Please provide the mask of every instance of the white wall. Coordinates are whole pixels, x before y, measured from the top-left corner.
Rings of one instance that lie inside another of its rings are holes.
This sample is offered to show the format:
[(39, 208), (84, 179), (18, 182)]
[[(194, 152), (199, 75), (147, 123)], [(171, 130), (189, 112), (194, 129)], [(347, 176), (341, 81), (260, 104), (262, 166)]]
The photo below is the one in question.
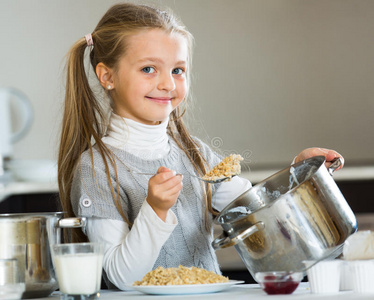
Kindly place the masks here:
[[(194, 75), (193, 93), (196, 99), (192, 110), (195, 120), (192, 131), (214, 146), (219, 146), (225, 152), (236, 152), (244, 155), (252, 168), (288, 163), (301, 149), (315, 145), (334, 148), (345, 156), (347, 165), (359, 163), (374, 164), (374, 158), (374, 1), (369, 0), (166, 0), (147, 1), (171, 7), (182, 19), (196, 38), (193, 67)], [(86, 0), (66, 0), (62, 1), (40, 0), (1, 0), (0, 5), (0, 54), (1, 60), (0, 87), (14, 86), (28, 95), (32, 102), (35, 113), (35, 120), (28, 135), (14, 146), (14, 158), (56, 158), (62, 103), (64, 93), (63, 80), (64, 55), (77, 39), (92, 31), (107, 8), (118, 1)]]

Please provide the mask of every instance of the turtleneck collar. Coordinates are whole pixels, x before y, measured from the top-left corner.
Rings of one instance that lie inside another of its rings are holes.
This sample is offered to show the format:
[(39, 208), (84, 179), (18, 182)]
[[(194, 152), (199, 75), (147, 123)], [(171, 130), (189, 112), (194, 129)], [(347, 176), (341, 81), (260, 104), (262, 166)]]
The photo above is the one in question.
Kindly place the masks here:
[(148, 125), (137, 122), (131, 119), (124, 118), (112, 112), (108, 129), (107, 134), (103, 139), (104, 142), (114, 147), (127, 151), (132, 152), (136, 151), (137, 156), (141, 156), (140, 152), (149, 156), (149, 152), (155, 153), (155, 151), (161, 151), (158, 156), (162, 156), (170, 150), (169, 141), (167, 132), (167, 128), (169, 119), (164, 120), (161, 124), (155, 125)]

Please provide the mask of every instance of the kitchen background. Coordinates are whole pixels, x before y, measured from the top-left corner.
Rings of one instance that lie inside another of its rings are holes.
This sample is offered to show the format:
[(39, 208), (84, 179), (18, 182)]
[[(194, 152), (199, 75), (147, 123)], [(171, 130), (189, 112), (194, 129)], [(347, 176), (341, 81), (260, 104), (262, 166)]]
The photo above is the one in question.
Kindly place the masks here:
[[(244, 154), (250, 167), (256, 169), (264, 167), (285, 166), (303, 148), (317, 145), (336, 149), (344, 155), (347, 165), (374, 163), (374, 83), (374, 0), (209, 0), (159, 0), (155, 1), (134, 1), (170, 7), (178, 14), (195, 37), (196, 44), (193, 65), (194, 80), (192, 90), (196, 100), (191, 106), (196, 123), (192, 123), (193, 131), (208, 142), (224, 150)], [(42, 0), (2, 0), (0, 4), (0, 22), (1, 58), (0, 87), (16, 87), (25, 93), (32, 102), (35, 115), (34, 121), (26, 137), (14, 145), (14, 157), (33, 159), (56, 158), (64, 90), (64, 57), (71, 45), (78, 39), (91, 32), (107, 8), (119, 1), (105, 0), (58, 1)]]
[[(149, 3), (171, 8), (182, 20), (195, 37), (192, 92), (195, 100), (190, 107), (189, 122), (191, 131), (223, 154), (238, 153), (245, 157), (243, 174), (255, 183), (278, 170), (287, 167), (297, 153), (306, 147), (318, 146), (336, 149), (346, 158), (346, 169), (336, 173), (336, 179), (345, 197), (359, 218), (360, 228), (373, 228), (374, 197), (371, 191), (374, 185), (374, 0), (157, 0), (151, 1), (131, 1), (138, 3)], [(2, 0), (0, 4), (0, 55), (1, 59), (0, 88), (14, 87), (26, 94), (30, 100), (34, 111), (34, 119), (27, 135), (13, 146), (13, 160), (56, 160), (64, 93), (64, 56), (75, 41), (92, 31), (107, 8), (120, 1), (105, 0), (58, 1), (44, 0)], [(55, 199), (56, 186), (54, 182), (48, 187), (28, 187), (28, 191), (17, 188), (0, 198), (2, 211), (19, 210), (56, 210)], [(237, 255), (223, 255), (222, 264), (228, 270), (243, 270), (243, 265)], [(17, 124), (16, 113), (12, 119)]]

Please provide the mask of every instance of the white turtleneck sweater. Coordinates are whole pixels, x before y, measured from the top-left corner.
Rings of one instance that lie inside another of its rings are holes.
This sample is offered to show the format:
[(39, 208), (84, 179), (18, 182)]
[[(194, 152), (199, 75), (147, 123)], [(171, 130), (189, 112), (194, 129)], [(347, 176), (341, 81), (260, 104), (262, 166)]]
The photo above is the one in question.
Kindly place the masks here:
[[(141, 280), (146, 273), (151, 270), (158, 256), (160, 250), (178, 223), (175, 215), (170, 209), (165, 222), (159, 218), (148, 203), (145, 201), (130, 231), (128, 224), (124, 221), (96, 218), (89, 219), (86, 229), (86, 234), (91, 242), (101, 242), (105, 244), (103, 267), (110, 281), (120, 289), (126, 289), (126, 285), (130, 285), (137, 280)], [(143, 159), (149, 160), (161, 158), (170, 151), (169, 138), (167, 131), (168, 119), (158, 125), (147, 125), (136, 122), (130, 119), (125, 119), (112, 113), (107, 135), (101, 140), (109, 145), (126, 151)], [(213, 207), (219, 211), (250, 187), (252, 183), (236, 175), (231, 181), (223, 182), (217, 190), (212, 201)], [(151, 237), (157, 236), (157, 239), (146, 237), (144, 233)]]

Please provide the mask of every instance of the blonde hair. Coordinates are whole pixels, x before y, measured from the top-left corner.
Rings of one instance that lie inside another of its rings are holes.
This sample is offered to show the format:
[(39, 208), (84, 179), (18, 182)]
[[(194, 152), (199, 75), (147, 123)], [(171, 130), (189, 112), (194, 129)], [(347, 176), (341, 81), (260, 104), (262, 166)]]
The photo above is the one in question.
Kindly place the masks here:
[[(58, 158), (58, 179), (60, 200), (64, 211), (68, 217), (74, 216), (70, 199), (70, 192), (75, 170), (79, 164), (81, 154), (86, 150), (90, 150), (92, 165), (94, 165), (92, 147), (94, 142), (103, 159), (114, 202), (124, 221), (130, 224), (121, 208), (120, 202), (117, 170), (115, 160), (110, 150), (101, 140), (106, 131), (106, 112), (92, 90), (88, 81), (84, 64), (85, 52), (87, 48), (87, 43), (84, 37), (75, 43), (68, 53), (66, 66), (67, 72), (65, 101), (60, 142)], [(100, 62), (115, 70), (120, 57), (124, 55), (127, 48), (127, 38), (141, 30), (158, 28), (166, 31), (179, 33), (187, 40), (189, 47), (189, 70), (191, 63), (193, 37), (177, 19), (170, 13), (149, 6), (125, 3), (112, 6), (101, 19), (92, 34), (93, 43), (94, 45), (89, 54), (90, 62), (94, 70)], [(178, 107), (172, 112), (169, 119), (168, 130), (169, 135), (177, 142), (179, 147), (186, 153), (199, 174), (205, 174), (207, 170), (207, 164), (196, 143), (190, 135), (181, 117), (185, 114), (186, 106), (184, 108)], [(205, 221), (208, 211), (215, 214), (211, 204), (211, 187), (207, 185), (203, 186), (205, 197)], [(117, 179), (116, 188), (110, 183), (109, 164), (114, 167)], [(83, 241), (87, 239), (80, 230), (74, 230), (72, 237), (73, 241)], [(189, 71), (186, 78), (190, 86)]]

